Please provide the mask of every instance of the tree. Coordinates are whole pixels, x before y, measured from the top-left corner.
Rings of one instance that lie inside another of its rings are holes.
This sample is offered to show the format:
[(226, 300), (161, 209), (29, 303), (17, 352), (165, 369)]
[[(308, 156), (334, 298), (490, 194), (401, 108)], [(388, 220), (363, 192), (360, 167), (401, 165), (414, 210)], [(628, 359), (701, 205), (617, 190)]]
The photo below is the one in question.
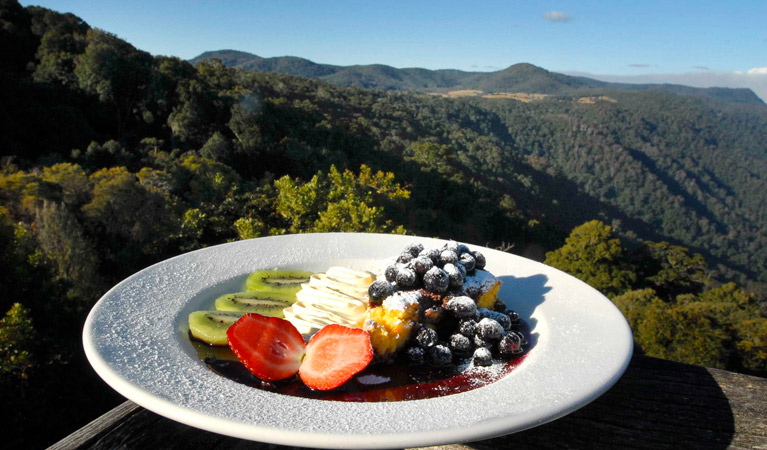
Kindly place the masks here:
[(650, 286), (667, 302), (679, 295), (700, 293), (711, 282), (707, 274), (706, 262), (701, 254), (690, 255), (687, 248), (663, 242), (645, 242), (641, 248), (636, 251), (632, 258), (637, 271), (637, 276)]
[(117, 124), (117, 136), (121, 139), (125, 137), (128, 122), (135, 116), (135, 108), (141, 104), (149, 87), (152, 75), (153, 59), (150, 54), (138, 50), (113, 34), (97, 29), (91, 29), (87, 31), (85, 52), (76, 58), (74, 71), (80, 87), (87, 92), (96, 95), (103, 102), (112, 106)]
[(77, 164), (65, 163), (60, 163), (48, 167), (44, 167), (42, 171), (41, 177), (43, 181), (58, 184), (61, 188), (61, 193), (62, 201), (68, 205), (73, 205), (78, 207), (87, 202), (90, 196), (92, 186), (84, 169)]
[(434, 170), (443, 176), (450, 177), (454, 176), (460, 179), (460, 172), (456, 171), (457, 163), (457, 159), (454, 152), (447, 146), (425, 141), (419, 141), (411, 144), (402, 155), (406, 161), (415, 161), (426, 170)]
[(652, 304), (660, 300), (655, 292), (652, 288), (645, 288), (643, 289), (631, 290), (613, 298), (612, 300), (622, 313), (626, 319), (636, 338), (640, 324), (644, 321), (644, 315), (648, 307)]
[(221, 203), (237, 185), (241, 181), (239, 175), (230, 167), (217, 161), (193, 154), (189, 154), (181, 160), (180, 169), (185, 172), (184, 177), (187, 181), (185, 185), (185, 199), (193, 204), (210, 203)]
[(606, 295), (613, 296), (624, 292), (632, 286), (636, 280), (636, 276), (627, 263), (627, 255), (618, 238), (614, 237), (611, 227), (604, 224), (600, 221), (594, 220), (574, 228), (564, 246), (546, 254), (545, 264), (561, 270), (575, 276)]
[(729, 355), (728, 345), (729, 335), (717, 322), (712, 311), (708, 308), (693, 304), (671, 304), (655, 299), (644, 311), (643, 316), (635, 331), (635, 340), (647, 355), (709, 367), (726, 368)]
[(198, 148), (206, 142), (216, 129), (219, 122), (216, 93), (211, 91), (200, 79), (181, 80), (176, 89), (176, 94), (178, 98), (178, 104), (174, 106), (168, 117), (167, 122), (171, 130), (174, 140), (174, 144), (188, 148)]
[(102, 256), (111, 265), (112, 269), (120, 272), (133, 269), (132, 264), (141, 264), (142, 259), (149, 255), (161, 255), (171, 235), (170, 228), (174, 222), (170, 209), (174, 206), (166, 200), (165, 193), (150, 186), (141, 184), (135, 174), (131, 173), (124, 167), (116, 167), (95, 172), (89, 177), (94, 186), (91, 201), (82, 207), (88, 231), (97, 239), (97, 245)]
[(310, 181), (300, 184), (286, 176), (275, 181), (274, 185), (278, 191), (276, 201), (276, 212), (289, 221), (289, 232), (328, 232), (333, 231), (364, 232), (388, 232), (403, 233), (405, 229), (401, 226), (395, 227), (391, 221), (386, 219), (384, 205), (388, 202), (396, 202), (409, 198), (409, 192), (394, 181), (394, 174), (381, 172), (373, 173), (369, 167), (362, 165), (358, 176), (348, 170), (341, 173), (332, 165), (328, 176), (319, 171)]
[(763, 317), (742, 321), (735, 326), (738, 338), (736, 345), (741, 361), (741, 365), (747, 369), (763, 373), (767, 372), (767, 318)]
[(90, 27), (81, 18), (69, 13), (64, 14), (41, 8), (32, 17), (32, 32), (40, 37), (40, 43), (36, 55), (38, 61), (33, 74), (33, 80), (40, 82), (56, 82), (68, 87), (77, 87), (77, 78), (74, 72), (76, 57), (84, 52), (86, 47), (86, 36)]
[(97, 253), (85, 235), (82, 227), (65, 205), (54, 202), (45, 201), (37, 211), (35, 229), (40, 246), (46, 255), (55, 265), (58, 277), (68, 282), (71, 287), (71, 292), (78, 302), (74, 305), (65, 305), (75, 310), (86, 307), (96, 300), (103, 291), (104, 286), (100, 279), (98, 270), (99, 258)]
[(243, 152), (250, 153), (257, 152), (263, 144), (263, 137), (259, 125), (260, 120), (264, 104), (263, 99), (254, 94), (240, 95), (236, 102), (231, 109), (231, 118), (227, 125), (234, 135), (240, 148)]
[(0, 73), (13, 71), (21, 73), (26, 69), (26, 64), (31, 61), (34, 54), (36, 42), (30, 32), (30, 18), (28, 12), (16, 1), (3, 0), (0, 4)]
[(0, 374), (3, 378), (8, 377), (12, 379), (21, 380), (27, 379), (36, 366), (34, 355), (34, 348), (37, 341), (37, 333), (33, 326), (30, 311), (20, 303), (15, 303), (0, 321)]

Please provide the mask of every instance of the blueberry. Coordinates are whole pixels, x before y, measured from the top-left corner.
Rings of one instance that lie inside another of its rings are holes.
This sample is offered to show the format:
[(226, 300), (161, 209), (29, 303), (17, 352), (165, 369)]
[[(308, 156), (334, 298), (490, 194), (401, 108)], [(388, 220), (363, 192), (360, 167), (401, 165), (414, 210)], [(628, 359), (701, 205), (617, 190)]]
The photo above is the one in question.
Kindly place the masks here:
[(465, 354), (469, 353), (472, 349), (472, 344), (471, 340), (467, 337), (461, 334), (454, 334), (450, 337), (449, 346), (453, 353), (458, 354)]
[(405, 264), (411, 261), (414, 257), (411, 253), (407, 252), (402, 252), (399, 256), (397, 260), (398, 264), (399, 263)]
[(433, 329), (427, 327), (423, 327), (418, 333), (416, 337), (416, 341), (418, 345), (423, 348), (428, 348), (434, 346), (438, 343), (438, 337), (437, 332)]
[(492, 355), (489, 349), (484, 347), (478, 347), (474, 352), (473, 357), (474, 365), (479, 366), (488, 366), (492, 364)]
[(500, 339), (503, 334), (503, 327), (495, 320), (485, 317), (479, 321), (478, 326), (478, 331), (477, 335), (484, 340), (489, 341)]
[(464, 280), (464, 282), (467, 275), (467, 273), (466, 269), (463, 264), (456, 264), (455, 266), (461, 273)]
[(456, 253), (459, 253), (459, 245), (456, 241), (452, 240), (450, 240), (443, 245), (442, 250), (448, 250), (452, 251)]
[(471, 253), (474, 258), (476, 263), (475, 268), (478, 269), (483, 269), (486, 265), (486, 260), (484, 255), (478, 251), (476, 251), (471, 252)]
[(464, 286), (464, 291), (466, 295), (476, 300), (479, 298), (481, 292), (480, 290), (480, 286), (477, 284), (471, 284), (468, 286)]
[(444, 265), (443, 270), (448, 274), (449, 280), (449, 286), (452, 288), (460, 288), (463, 284), (465, 276), (459, 268), (455, 265), (450, 263)]
[(458, 260), (458, 254), (454, 251), (449, 249), (445, 249), (440, 253), (438, 265), (444, 265), (449, 263), (454, 265)]
[(522, 341), (520, 338), (520, 336), (515, 333), (511, 332), (506, 334), (499, 343), (499, 352), (501, 356), (506, 357), (510, 357), (514, 355), (518, 354), (522, 352)]
[(470, 297), (464, 296), (459, 296), (451, 298), (444, 307), (456, 317), (461, 318), (470, 318), (474, 317), (477, 311), (476, 303)]
[(382, 279), (378, 279), (372, 283), (369, 287), (368, 292), (369, 299), (371, 304), (377, 305), (381, 304), (386, 297), (390, 296), (393, 292), (392, 285), (387, 281)]
[(521, 343), (523, 346), (527, 344), (528, 342), (525, 337), (524, 334), (519, 331), (509, 331), (509, 334), (515, 334), (518, 336), (519, 336)]
[(511, 327), (511, 321), (508, 315), (495, 311), (484, 308), (477, 309), (478, 317), (481, 319), (487, 318), (495, 321), (500, 324), (503, 330), (509, 330)]
[(434, 266), (434, 262), (428, 256), (422, 255), (413, 259), (410, 263), (411, 267), (415, 270), (418, 275), (422, 276), (429, 270)]
[(442, 269), (435, 266), (425, 273), (423, 277), (424, 288), (428, 291), (434, 293), (442, 293), (446, 291), (449, 285), (449, 278), (447, 273)]
[(477, 347), (483, 347), (488, 349), (492, 349), (493, 345), (493, 343), (487, 340), (484, 340), (480, 335), (478, 331), (473, 338), (473, 342), (476, 348)]
[(425, 359), (425, 352), (423, 348), (417, 347), (411, 347), (406, 350), (406, 355), (410, 364), (417, 365), (423, 364)]
[(463, 254), (464, 253), (469, 253), (471, 252), (469, 248), (469, 247), (464, 244), (458, 244), (457, 247), (457, 252), (459, 255), (459, 256)]
[(468, 253), (465, 253), (460, 256), (460, 264), (463, 265), (467, 272), (471, 272), (475, 269), (476, 263), (476, 261), (472, 255)]
[(421, 251), (424, 250), (424, 245), (418, 242), (416, 242), (409, 244), (403, 251), (409, 253), (414, 257), (418, 256)]
[(501, 313), (505, 312), (507, 308), (506, 304), (502, 300), (498, 299), (497, 298), (493, 306), (493, 310), (494, 310)]
[(509, 316), (512, 326), (516, 326), (520, 324), (521, 322), (521, 318), (519, 314), (515, 311), (511, 310), (509, 310), (505, 313)]
[(426, 248), (420, 252), (418, 256), (425, 256), (431, 259), (433, 263), (433, 264), (437, 264), (439, 260), (440, 250), (433, 248)]
[(398, 272), (396, 278), (396, 283), (404, 289), (408, 289), (416, 287), (418, 283), (418, 278), (416, 272), (412, 269), (408, 267), (402, 267)]
[(467, 337), (473, 337), (476, 333), (477, 327), (477, 323), (472, 319), (464, 319), (459, 322), (458, 331), (463, 335)]
[(386, 268), (384, 273), (387, 281), (392, 282), (396, 281), (396, 276), (400, 267), (395, 264), (392, 264)]
[(432, 365), (439, 367), (450, 365), (452, 362), (452, 353), (450, 349), (445, 345), (439, 344), (440, 345), (435, 345), (429, 348), (428, 352), (429, 356), (429, 360)]

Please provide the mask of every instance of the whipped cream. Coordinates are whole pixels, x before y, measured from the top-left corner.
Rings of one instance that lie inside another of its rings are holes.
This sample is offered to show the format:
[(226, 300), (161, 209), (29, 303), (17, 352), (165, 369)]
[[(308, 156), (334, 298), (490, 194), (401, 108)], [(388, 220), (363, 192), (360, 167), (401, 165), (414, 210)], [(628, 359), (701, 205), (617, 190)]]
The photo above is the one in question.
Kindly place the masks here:
[(298, 329), (301, 334), (308, 335), (313, 334), (326, 325), (331, 324), (337, 324), (357, 328), (361, 327), (368, 307), (367, 295), (369, 285), (374, 281), (374, 274), (364, 271), (358, 271), (342, 267), (331, 267), (324, 273), (313, 274), (310, 278), (309, 283), (302, 284), (301, 289), (296, 295), (297, 301), (292, 305), (284, 310), (284, 316)]

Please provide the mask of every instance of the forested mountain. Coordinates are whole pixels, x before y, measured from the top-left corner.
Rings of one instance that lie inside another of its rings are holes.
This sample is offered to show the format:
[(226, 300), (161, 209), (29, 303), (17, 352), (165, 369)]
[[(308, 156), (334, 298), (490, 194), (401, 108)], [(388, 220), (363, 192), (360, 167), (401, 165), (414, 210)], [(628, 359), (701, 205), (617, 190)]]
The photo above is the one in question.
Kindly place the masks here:
[[(285, 233), (332, 231), (396, 232), (447, 238), (500, 248), (545, 262), (580, 277), (610, 297), (632, 323), (638, 352), (767, 376), (767, 309), (764, 304), (767, 267), (767, 106), (654, 90), (631, 91), (597, 86), (568, 90), (578, 80), (556, 76), (533, 66), (521, 65), (496, 73), (490, 83), (553, 91), (547, 95), (451, 96), (343, 87), (315, 78), (271, 72), (301, 67), (319, 74), (332, 69), (300, 59), (268, 61), (270, 72), (239, 69), (214, 60), (193, 65), (177, 58), (149, 55), (106, 31), (92, 28), (76, 16), (0, 0), (0, 272), (0, 315), (0, 392), (7, 426), (25, 434), (4, 439), (9, 446), (41, 447), (65, 435), (120, 399), (94, 376), (82, 354), (80, 335), (85, 314), (106, 289), (143, 267), (186, 251), (233, 240)], [(473, 74), (445, 70), (433, 84), (472, 79)], [(433, 81), (434, 73), (413, 68), (409, 80)]]
[(301, 58), (291, 56), (264, 58), (245, 52), (233, 50), (207, 51), (189, 61), (193, 64), (212, 59), (217, 59), (227, 66), (262, 72), (270, 72), (316, 78), (339, 86), (370, 89), (430, 92), (440, 92), (462, 90), (477, 90), (487, 93), (512, 93), (563, 94), (587, 96), (600, 96), (602, 89), (637, 91), (662, 91), (714, 99), (725, 102), (756, 105), (765, 104), (750, 89), (734, 88), (695, 88), (681, 85), (665, 84), (633, 84), (604, 82), (584, 77), (575, 77), (548, 71), (530, 64), (518, 63), (496, 72), (469, 72), (449, 69), (433, 70), (418, 68), (406, 68), (400, 69), (380, 64), (345, 66), (320, 64)]

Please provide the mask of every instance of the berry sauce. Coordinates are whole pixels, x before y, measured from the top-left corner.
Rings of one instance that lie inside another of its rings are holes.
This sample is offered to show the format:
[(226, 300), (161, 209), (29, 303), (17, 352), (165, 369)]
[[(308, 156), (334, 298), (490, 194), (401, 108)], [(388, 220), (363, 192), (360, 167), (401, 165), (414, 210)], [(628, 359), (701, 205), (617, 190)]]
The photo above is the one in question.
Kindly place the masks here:
[(509, 360), (494, 359), (492, 365), (485, 367), (476, 367), (472, 364), (459, 362), (448, 367), (438, 368), (426, 364), (415, 366), (400, 361), (389, 364), (372, 364), (340, 387), (330, 391), (319, 391), (310, 389), (300, 381), (297, 375), (286, 380), (275, 382), (264, 382), (252, 375), (227, 347), (211, 347), (196, 340), (192, 340), (200, 359), (214, 372), (240, 383), (266, 391), (312, 399), (357, 402), (382, 402), (426, 399), (470, 391), (494, 382), (509, 374), (525, 359), (526, 351)]

